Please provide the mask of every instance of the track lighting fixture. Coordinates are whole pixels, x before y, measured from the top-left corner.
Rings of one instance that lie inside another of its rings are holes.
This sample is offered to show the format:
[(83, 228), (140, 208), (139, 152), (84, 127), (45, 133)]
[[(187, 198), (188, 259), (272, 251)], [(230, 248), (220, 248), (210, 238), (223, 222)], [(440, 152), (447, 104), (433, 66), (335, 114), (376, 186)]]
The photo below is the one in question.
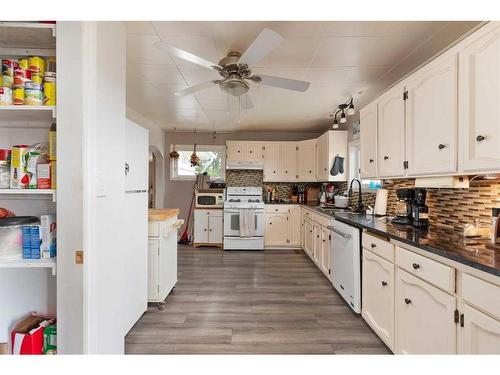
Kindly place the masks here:
[(353, 98), (351, 97), (349, 105), (347, 112), (347, 115), (350, 116), (355, 114), (355, 111), (353, 102)]
[[(339, 128), (339, 123), (337, 120), (337, 115), (340, 111), (341, 112), (340, 119), (340, 123), (343, 124), (347, 122), (347, 116), (351, 116), (351, 115), (355, 114), (355, 110), (353, 100), (352, 96), (346, 103), (338, 105), (338, 108), (336, 112), (331, 115), (330, 116), (330, 117), (334, 117), (334, 121), (332, 127), (332, 128), (336, 129)], [(346, 113), (347, 111), (347, 115), (346, 117)]]
[(346, 123), (347, 121), (346, 116), (344, 112), (344, 110), (342, 110), (340, 119), (340, 123)]

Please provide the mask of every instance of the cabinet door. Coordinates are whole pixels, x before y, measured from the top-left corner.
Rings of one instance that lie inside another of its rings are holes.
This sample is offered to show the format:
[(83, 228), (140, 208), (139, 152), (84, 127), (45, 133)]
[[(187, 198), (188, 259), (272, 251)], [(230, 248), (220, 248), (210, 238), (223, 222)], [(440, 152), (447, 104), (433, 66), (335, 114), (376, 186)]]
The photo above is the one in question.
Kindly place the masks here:
[(301, 217), (300, 212), (300, 205), (292, 205), (290, 208), (288, 218), (288, 234), (287, 238), (290, 240), (289, 245), (294, 246), (300, 246), (301, 242), (301, 226), (300, 222)]
[(157, 300), (159, 292), (159, 275), (158, 271), (159, 261), (159, 239), (149, 239), (148, 242), (148, 300)]
[(208, 238), (208, 242), (212, 244), (221, 244), (223, 241), (223, 217), (221, 216), (214, 216), (210, 215), (209, 218), (208, 223), (209, 233)]
[(291, 182), (298, 181), (298, 147), (296, 143), (283, 143), (281, 146), (281, 164), (282, 180), (287, 182)]
[(378, 168), (380, 177), (399, 177), (404, 176), (403, 162), (405, 161), (405, 106), (403, 98), (404, 88), (402, 85), (398, 85), (381, 96), (379, 100), (377, 109), (378, 117)]
[(209, 229), (209, 210), (194, 210), (194, 243), (208, 243), (209, 241), (208, 229)]
[(500, 172), (500, 93), (500, 22), (491, 22), (465, 40), (460, 51), (460, 86), (459, 95), (460, 111), (461, 144), (462, 148), (460, 153), (463, 157), (463, 170), (468, 172), (479, 171)]
[(258, 143), (247, 143), (245, 149), (245, 156), (247, 160), (254, 161), (261, 161), (263, 157), (263, 155), (262, 144)]
[(313, 259), (318, 266), (320, 263), (322, 247), (322, 228), (319, 224), (315, 223), (313, 223), (313, 236), (314, 240), (313, 251)]
[(313, 224), (311, 220), (309, 219), (305, 219), (304, 222), (304, 249), (311, 259), (313, 259), (314, 245), (314, 235)]
[(328, 132), (318, 138), (317, 143), (317, 181), (327, 181), (329, 174), (329, 163), (330, 163), (329, 159), (328, 138)]
[(226, 156), (228, 160), (237, 161), (244, 160), (245, 158), (244, 142), (228, 141), (226, 143)]
[(266, 214), (265, 239), (265, 246), (288, 246), (288, 214)]
[(300, 181), (308, 182), (312, 182), (316, 181), (316, 140), (314, 139), (300, 142), (299, 145), (298, 158), (299, 170), (298, 172)]
[(280, 153), (281, 145), (278, 143), (268, 143), (264, 145), (264, 173), (263, 175), (264, 181), (280, 181), (281, 177), (280, 168)]
[(464, 303), (460, 311), (463, 315), (464, 326), (460, 329), (461, 343), (460, 354), (500, 354), (500, 322), (486, 315), (474, 308)]
[(148, 191), (148, 169), (149, 141), (148, 139), (149, 135), (148, 130), (127, 119), (125, 128), (126, 140), (126, 157), (124, 169), (125, 171), (125, 191)]
[(377, 103), (374, 102), (360, 110), (360, 161), (361, 177), (366, 178), (376, 178), (378, 173), (377, 168)]
[(412, 76), (406, 83), (407, 98), (406, 103), (406, 152), (408, 164), (407, 174), (413, 176), (418, 175), (441, 174), (453, 173), (457, 171), (457, 167), (458, 97), (458, 53), (448, 53), (432, 62)]
[(456, 298), (425, 282), (401, 269), (396, 268), (395, 318), (395, 352), (402, 354), (456, 354), (456, 325), (454, 321), (454, 312), (456, 308)]
[(394, 264), (391, 263), (368, 251), (363, 248), (362, 279), (362, 315), (365, 320), (389, 348), (393, 349), (394, 341)]
[(330, 231), (322, 226), (321, 228), (321, 246), (320, 263), (319, 261), (320, 268), (323, 272), (323, 273), (329, 277), (330, 272), (330, 256), (331, 252), (330, 245)]

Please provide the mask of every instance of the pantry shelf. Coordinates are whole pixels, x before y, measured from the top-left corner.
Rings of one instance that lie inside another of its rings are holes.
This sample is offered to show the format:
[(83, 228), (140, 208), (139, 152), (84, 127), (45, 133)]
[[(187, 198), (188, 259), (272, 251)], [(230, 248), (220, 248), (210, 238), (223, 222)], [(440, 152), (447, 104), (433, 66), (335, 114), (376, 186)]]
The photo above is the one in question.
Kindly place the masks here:
[(25, 196), (45, 198), (52, 198), (52, 202), (56, 202), (56, 190), (52, 189), (0, 189), (0, 196), (4, 195), (17, 197), (21, 196)]
[(0, 260), (0, 268), (46, 268), (51, 269), (52, 276), (56, 275), (57, 262), (56, 257), (48, 259), (26, 259)]
[(40, 121), (48, 122), (53, 121), (56, 117), (56, 106), (38, 106), (16, 105), (7, 105), (3, 106), (0, 106), (0, 120), (4, 122), (42, 122)]
[(23, 50), (31, 50), (30, 52), (42, 51), (52, 50), (51, 54), (55, 51), (56, 45), (56, 25), (48, 23), (26, 22), (8, 22), (2, 21), (0, 24), (0, 29), (2, 37), (2, 45), (0, 49), (1, 53), (24, 55)]

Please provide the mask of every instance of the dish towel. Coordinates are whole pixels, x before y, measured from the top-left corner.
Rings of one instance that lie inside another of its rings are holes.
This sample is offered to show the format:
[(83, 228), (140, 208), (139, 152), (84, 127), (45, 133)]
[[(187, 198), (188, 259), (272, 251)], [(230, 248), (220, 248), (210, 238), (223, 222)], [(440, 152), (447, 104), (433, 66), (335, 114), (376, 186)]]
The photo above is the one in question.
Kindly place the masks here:
[(333, 165), (330, 171), (331, 176), (335, 176), (340, 173), (341, 174), (345, 173), (344, 172), (344, 158), (337, 155), (334, 160)]
[(255, 209), (240, 209), (239, 216), (240, 237), (253, 237), (255, 234)]

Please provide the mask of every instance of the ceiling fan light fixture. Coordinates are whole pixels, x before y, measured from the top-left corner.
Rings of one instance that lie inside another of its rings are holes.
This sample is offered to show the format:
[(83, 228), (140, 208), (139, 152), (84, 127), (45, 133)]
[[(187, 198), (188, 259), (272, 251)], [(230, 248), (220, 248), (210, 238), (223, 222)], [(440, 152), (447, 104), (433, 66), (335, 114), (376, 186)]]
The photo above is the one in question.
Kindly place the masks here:
[(238, 97), (248, 92), (250, 87), (248, 83), (241, 79), (237, 78), (228, 78), (228, 79), (221, 81), (219, 85), (220, 85), (221, 90), (232, 96)]

